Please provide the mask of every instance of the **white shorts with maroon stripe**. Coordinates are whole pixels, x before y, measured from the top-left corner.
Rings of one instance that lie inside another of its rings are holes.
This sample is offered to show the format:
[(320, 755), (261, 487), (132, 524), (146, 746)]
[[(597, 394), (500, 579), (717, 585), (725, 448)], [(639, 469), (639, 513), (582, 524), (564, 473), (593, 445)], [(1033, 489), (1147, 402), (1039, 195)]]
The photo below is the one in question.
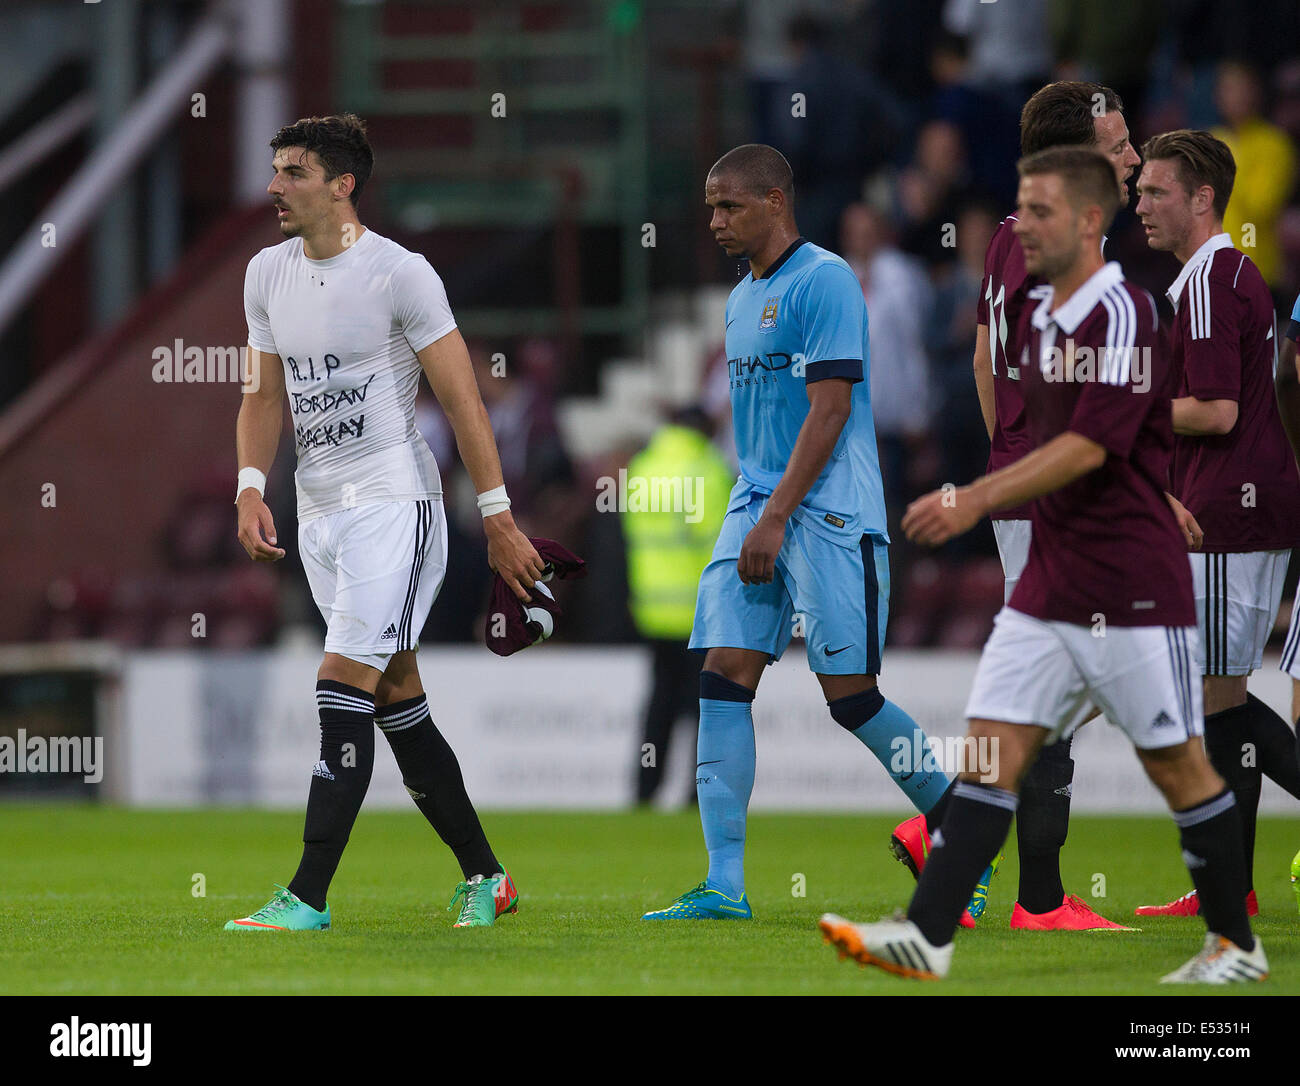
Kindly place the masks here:
[(383, 670), (394, 653), (417, 648), (421, 630), (440, 589), (446, 569), (448, 536), (442, 501), (426, 500), (374, 504), (344, 509), (299, 523), (300, 555), (314, 599), (327, 625), (325, 650)]
[(1050, 730), (1049, 742), (1072, 734), (1095, 705), (1142, 750), (1177, 745), (1203, 733), (1201, 678), (1195, 669), (1197, 631), (1191, 627), (1104, 627), (1096, 635), (1092, 627), (1038, 619), (1005, 606), (996, 616), (994, 630), (984, 648), (966, 710), (967, 718), (1039, 726)]
[(1203, 675), (1245, 676), (1261, 666), (1264, 649), (1277, 615), (1290, 555), (1290, 549), (1241, 553), (1189, 554), (1202, 653), (1197, 661)]
[(1032, 521), (1016, 519), (1001, 520), (993, 519), (992, 525), (1004, 573), (1004, 603), (1008, 602), (1026, 565), (1032, 537)]

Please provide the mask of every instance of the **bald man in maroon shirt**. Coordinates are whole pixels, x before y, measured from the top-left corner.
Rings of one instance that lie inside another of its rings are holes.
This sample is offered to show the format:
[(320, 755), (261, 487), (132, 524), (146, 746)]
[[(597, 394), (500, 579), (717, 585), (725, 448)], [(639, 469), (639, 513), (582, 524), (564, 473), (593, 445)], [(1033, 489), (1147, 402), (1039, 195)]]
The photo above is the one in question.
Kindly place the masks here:
[[(1277, 615), (1291, 548), (1300, 543), (1300, 475), (1278, 411), (1273, 382), (1278, 340), (1272, 296), (1259, 270), (1223, 230), (1222, 222), (1235, 179), (1236, 166), (1228, 145), (1207, 132), (1182, 130), (1157, 135), (1144, 144), (1137, 210), (1152, 248), (1173, 252), (1184, 267), (1166, 294), (1176, 311), (1168, 342), (1179, 385), (1171, 410), (1176, 437), (1171, 490), (1198, 519), (1204, 533), (1202, 553), (1190, 556), (1202, 650), (1197, 660), (1203, 679), (1206, 743), (1212, 762), (1233, 789), (1241, 812), (1249, 880), (1253, 867), (1256, 817), (1263, 774), (1300, 799), (1300, 774), (1291, 726), (1247, 690), (1248, 675), (1261, 666), (1263, 652)], [(1145, 916), (1196, 916), (1200, 901), (1195, 890), (1165, 905), (1140, 906), (1135, 912)], [(1258, 912), (1253, 887), (1246, 902), (1251, 916)]]
[(1033, 537), (1025, 570), (985, 647), (967, 708), (970, 741), (995, 755), (991, 773), (962, 772), (905, 919), (860, 925), (829, 914), (821, 919), (822, 934), (844, 954), (902, 976), (937, 980), (949, 971), (955, 929), (971, 888), (1010, 830), (1022, 777), (1044, 743), (1070, 733), (1094, 704), (1129, 736), (1148, 775), (1166, 799), (1178, 826), (1184, 861), (1199, 892), (1208, 932), (1200, 953), (1162, 980), (1172, 983), (1227, 983), (1265, 979), (1268, 963), (1247, 919), (1241, 826), (1234, 795), (1209, 763), (1202, 740), (1201, 693), (1193, 673), (1197, 629), (1184, 536), (1164, 492), (1173, 443), (1170, 400), (1176, 377), (1162, 348), (1154, 300), (1101, 258), (1101, 239), (1119, 206), (1113, 171), (1105, 157), (1090, 149), (1063, 146), (1021, 159), (1017, 230), (1028, 270), (1047, 281), (1024, 331), (1020, 367), (1032, 452), (963, 488), (937, 490), (910, 505), (902, 527), (913, 541), (936, 546), (969, 529), (990, 512), (1036, 499)]

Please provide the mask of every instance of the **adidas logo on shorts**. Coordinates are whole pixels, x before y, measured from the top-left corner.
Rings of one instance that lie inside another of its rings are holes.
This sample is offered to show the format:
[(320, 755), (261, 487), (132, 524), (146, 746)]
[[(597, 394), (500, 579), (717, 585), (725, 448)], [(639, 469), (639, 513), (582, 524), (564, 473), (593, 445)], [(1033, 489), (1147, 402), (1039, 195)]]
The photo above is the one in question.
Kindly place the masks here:
[(1152, 728), (1161, 728), (1175, 725), (1175, 721), (1162, 709), (1152, 722)]
[(332, 781), (336, 779), (334, 775), (329, 769), (325, 761), (321, 760), (316, 763), (313, 768), (313, 776), (318, 776)]
[(380, 639), (392, 639), (397, 637), (397, 632), (394, 624), (390, 623), (382, 635), (381, 633)]

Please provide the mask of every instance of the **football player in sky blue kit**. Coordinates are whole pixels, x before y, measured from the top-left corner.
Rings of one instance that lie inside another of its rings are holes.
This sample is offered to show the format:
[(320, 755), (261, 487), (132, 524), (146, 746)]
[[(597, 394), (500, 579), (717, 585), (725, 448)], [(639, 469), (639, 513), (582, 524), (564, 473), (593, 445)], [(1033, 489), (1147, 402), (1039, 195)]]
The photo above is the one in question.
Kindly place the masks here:
[(934, 765), (890, 769), (899, 737), (914, 751), (918, 727), (909, 715), (884, 697), (876, 685), (886, 624), (889, 582), (885, 509), (869, 392), (867, 313), (858, 279), (841, 258), (800, 238), (792, 213), (793, 178), (786, 159), (772, 147), (752, 143), (732, 150), (713, 166), (705, 183), (714, 236), (729, 255), (748, 260), (751, 272), (732, 292), (726, 308), (726, 340), (735, 438), (741, 469), (711, 561), (701, 576), (690, 648), (707, 653), (701, 678), (697, 789), (709, 865), (707, 880), (646, 919), (743, 919), (751, 916), (742, 870), (747, 808), (755, 775), (755, 743), (751, 707), (764, 667), (782, 654), (800, 624), (810, 667), (821, 684), (832, 718), (873, 751), (912, 803), (938, 827), (952, 782)]

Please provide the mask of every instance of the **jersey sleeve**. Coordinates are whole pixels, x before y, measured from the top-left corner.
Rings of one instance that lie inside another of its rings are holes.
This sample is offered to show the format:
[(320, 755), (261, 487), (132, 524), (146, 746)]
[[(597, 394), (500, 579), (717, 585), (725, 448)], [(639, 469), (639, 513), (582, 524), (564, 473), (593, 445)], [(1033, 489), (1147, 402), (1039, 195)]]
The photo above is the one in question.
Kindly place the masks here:
[(1092, 346), (1095, 356), (1095, 379), (1085, 383), (1073, 411), (1068, 429), (1098, 444), (1117, 457), (1125, 458), (1130, 454), (1142, 427), (1153, 407), (1167, 392), (1167, 360), (1161, 351), (1158, 318), (1153, 301), (1145, 293), (1136, 298), (1126, 293), (1131, 304), (1120, 303), (1108, 311), (1104, 342)]
[(416, 255), (401, 264), (393, 273), (390, 284), (395, 319), (401, 328), (412, 350), (417, 353), (453, 330), (456, 326), (442, 280), (424, 257)]
[(1239, 400), (1241, 380), (1240, 330), (1245, 314), (1245, 304), (1227, 279), (1217, 279), (1212, 273), (1199, 283), (1195, 273), (1187, 284), (1188, 334), (1183, 343), (1184, 374), (1188, 394), (1201, 401), (1222, 400)]
[(990, 239), (985, 254), (984, 265), (977, 301), (976, 313), (978, 325), (989, 326), (990, 322), (989, 304), (992, 293), (993, 268), (996, 263), (996, 252), (998, 247), (1001, 230), (1001, 225), (994, 233)]
[(264, 294), (261, 288), (260, 269), (262, 255), (260, 251), (249, 263), (246, 270), (244, 286), (244, 303), (249, 345), (257, 350), (278, 355), (267, 313)]
[(1300, 343), (1300, 296), (1298, 296), (1292, 311), (1284, 333), (1285, 337)]
[(799, 298), (799, 321), (803, 333), (805, 384), (832, 378), (846, 378), (854, 382), (862, 381), (864, 373), (864, 346), (868, 317), (861, 287), (854, 275), (845, 267), (826, 264), (818, 267), (810, 275)]

